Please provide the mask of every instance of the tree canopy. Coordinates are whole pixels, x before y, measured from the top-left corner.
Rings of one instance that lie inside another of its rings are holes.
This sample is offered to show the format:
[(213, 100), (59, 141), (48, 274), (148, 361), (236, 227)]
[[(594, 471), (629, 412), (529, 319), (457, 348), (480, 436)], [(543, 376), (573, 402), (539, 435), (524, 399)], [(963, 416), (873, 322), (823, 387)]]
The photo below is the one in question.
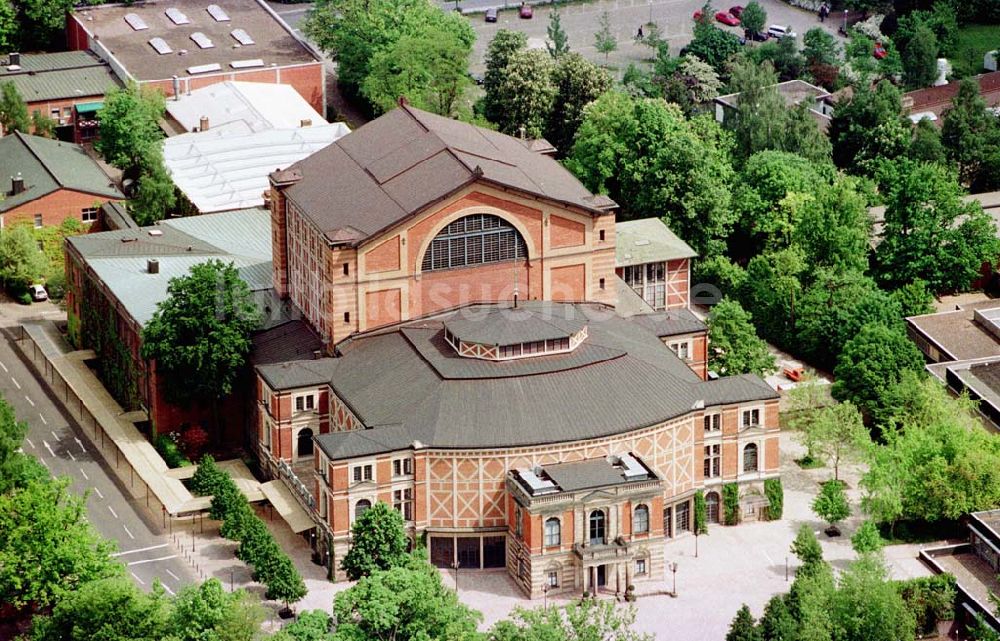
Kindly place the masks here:
[(756, 331), (751, 321), (753, 317), (736, 301), (727, 297), (714, 306), (708, 320), (709, 332), (709, 368), (723, 376), (752, 373), (763, 376), (775, 369), (775, 357), (769, 352), (767, 344), (757, 336)]
[(499, 90), (505, 78), (506, 68), (514, 54), (525, 49), (527, 45), (527, 37), (525, 33), (506, 29), (499, 29), (490, 42), (485, 55), (485, 69), (483, 85), (484, 94), (483, 101), (483, 114), (490, 122), (497, 123), (502, 122), (507, 105), (502, 102), (503, 98)]
[(0, 395), (0, 494), (4, 494), (15, 488), (22, 488), (32, 482), (48, 478), (48, 473), (42, 465), (34, 458), (21, 451), (22, 442), (28, 431), (27, 423), (17, 420), (13, 407)]
[(571, 603), (563, 607), (536, 608), (532, 609), (516, 608), (509, 619), (502, 620), (492, 627), (487, 637), (488, 641), (566, 641), (600, 640), (605, 641), (652, 641), (653, 635), (646, 633), (641, 633), (633, 629), (636, 617), (635, 607), (622, 607), (609, 600), (584, 599), (576, 603)]
[(0, 126), (5, 134), (16, 131), (28, 134), (31, 124), (26, 103), (14, 83), (9, 80), (0, 84)]
[(853, 94), (838, 101), (831, 119), (828, 131), (832, 147), (832, 156), (836, 165), (853, 173), (870, 173), (874, 170), (873, 163), (898, 157), (906, 153), (911, 136), (911, 123), (903, 114), (901, 92), (888, 81), (882, 81), (872, 90), (861, 84), (853, 86)]
[[(961, 80), (958, 93), (953, 100), (952, 106), (944, 112), (940, 141), (949, 160), (957, 165), (959, 180), (974, 193), (1000, 188), (1000, 121), (987, 110), (985, 101), (980, 94), (978, 80), (971, 78)], [(936, 129), (932, 124), (928, 123), (929, 128)]]
[(402, 518), (398, 511), (391, 508), (387, 503), (378, 501), (352, 523), (352, 536), (350, 549), (343, 559), (341, 565), (351, 580), (356, 580), (381, 570), (386, 570), (403, 565), (407, 559), (407, 541)]
[(820, 492), (814, 499), (811, 506), (815, 514), (832, 526), (848, 517), (850, 513), (850, 509), (843, 483), (836, 480), (832, 480), (822, 483)]
[(126, 87), (109, 91), (105, 97), (103, 107), (98, 113), (100, 125), (100, 137), (94, 148), (112, 165), (127, 172), (135, 172), (146, 166), (151, 151), (150, 147), (157, 146), (164, 135), (158, 124), (165, 111), (165, 102), (162, 92), (130, 82)]
[(8, 228), (0, 230), (0, 279), (7, 288), (14, 290), (22, 290), (34, 282), (47, 271), (48, 265), (45, 255), (39, 248), (30, 228), (24, 225), (15, 225)]

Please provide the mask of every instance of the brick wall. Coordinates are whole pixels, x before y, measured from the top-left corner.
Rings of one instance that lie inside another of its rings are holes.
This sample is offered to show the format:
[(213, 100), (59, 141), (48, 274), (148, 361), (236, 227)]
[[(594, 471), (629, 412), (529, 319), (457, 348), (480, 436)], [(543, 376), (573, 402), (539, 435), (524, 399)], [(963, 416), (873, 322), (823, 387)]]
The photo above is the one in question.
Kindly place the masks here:
[[(98, 207), (112, 199), (107, 197), (66, 189), (61, 189), (26, 203), (0, 214), (3, 226), (7, 226), (20, 222), (34, 223), (35, 215), (41, 214), (43, 226), (57, 226), (67, 218), (73, 218), (82, 222), (82, 209)], [(9, 181), (9, 177), (2, 177), (2, 180)]]

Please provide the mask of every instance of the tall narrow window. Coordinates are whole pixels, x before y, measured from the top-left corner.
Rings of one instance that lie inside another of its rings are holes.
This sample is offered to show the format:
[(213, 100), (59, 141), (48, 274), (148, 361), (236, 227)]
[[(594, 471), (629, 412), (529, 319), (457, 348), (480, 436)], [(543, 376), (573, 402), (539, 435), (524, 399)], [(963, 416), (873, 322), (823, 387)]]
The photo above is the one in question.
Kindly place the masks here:
[(704, 447), (704, 478), (715, 478), (720, 476), (721, 470), (721, 446), (717, 444)]
[(367, 510), (371, 508), (371, 502), (366, 499), (362, 499), (357, 502), (355, 506), (355, 520), (360, 519)]
[(591, 545), (597, 545), (606, 543), (605, 523), (606, 518), (605, 514), (602, 510), (594, 510), (590, 513), (589, 520), (589, 540)]
[(640, 505), (635, 509), (633, 531), (638, 534), (649, 532), (649, 511), (647, 505)]
[(758, 446), (754, 443), (748, 443), (743, 449), (743, 472), (751, 472), (758, 471)]
[(545, 526), (545, 531), (544, 535), (545, 539), (545, 546), (550, 547), (561, 545), (561, 524), (558, 518), (553, 518), (546, 519)]

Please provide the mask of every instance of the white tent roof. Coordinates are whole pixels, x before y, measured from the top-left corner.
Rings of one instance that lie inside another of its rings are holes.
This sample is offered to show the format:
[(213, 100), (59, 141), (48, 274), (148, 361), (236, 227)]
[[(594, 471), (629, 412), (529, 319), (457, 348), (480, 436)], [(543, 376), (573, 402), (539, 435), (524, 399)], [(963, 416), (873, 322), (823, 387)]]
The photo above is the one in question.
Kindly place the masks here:
[(198, 130), (202, 116), (209, 118), (209, 130), (222, 125), (239, 121), (244, 122), (251, 131), (262, 131), (268, 129), (290, 129), (300, 127), (303, 120), (309, 120), (313, 126), (326, 124), (326, 120), (291, 86), (280, 84), (229, 81), (210, 85), (180, 96), (179, 100), (167, 99), (167, 112), (188, 132)]

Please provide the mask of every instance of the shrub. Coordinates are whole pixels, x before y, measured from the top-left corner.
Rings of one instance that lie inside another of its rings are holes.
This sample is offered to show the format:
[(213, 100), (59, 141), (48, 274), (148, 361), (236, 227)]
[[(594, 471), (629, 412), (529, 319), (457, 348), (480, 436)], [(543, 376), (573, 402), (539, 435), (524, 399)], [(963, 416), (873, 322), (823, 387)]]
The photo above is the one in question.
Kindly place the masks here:
[(870, 520), (865, 520), (851, 538), (852, 546), (855, 552), (859, 554), (864, 554), (876, 552), (880, 550), (883, 544), (881, 536), (875, 523)]
[(730, 526), (740, 524), (739, 486), (735, 483), (728, 483), (723, 486), (723, 516), (725, 525)]
[(16, 295), (16, 299), (19, 304), (26, 305), (31, 305), (33, 301), (31, 294), (25, 291)]
[(178, 447), (173, 434), (158, 434), (155, 443), (155, 447), (162, 457), (167, 465), (171, 468), (184, 467), (192, 464), (183, 454)]
[(694, 496), (694, 535), (708, 534), (707, 519), (707, 507), (703, 490), (697, 490)]
[(934, 631), (938, 622), (952, 620), (955, 616), (954, 606), (956, 591), (956, 578), (948, 573), (926, 577), (921, 577), (897, 582), (897, 588), (907, 607), (913, 614), (917, 624), (918, 633), (926, 634)]
[(191, 480), (190, 485), (192, 491), (201, 496), (210, 496), (215, 494), (222, 486), (226, 480), (226, 474), (216, 466), (213, 456), (208, 455), (204, 455), (199, 462), (198, 468)]
[(782, 482), (780, 478), (765, 479), (764, 486), (764, 493), (769, 502), (768, 514), (770, 520), (781, 520), (783, 513), (783, 489)]
[(209, 440), (209, 434), (200, 426), (196, 425), (192, 425), (182, 432), (179, 440), (181, 448), (190, 459), (196, 459), (208, 444)]

